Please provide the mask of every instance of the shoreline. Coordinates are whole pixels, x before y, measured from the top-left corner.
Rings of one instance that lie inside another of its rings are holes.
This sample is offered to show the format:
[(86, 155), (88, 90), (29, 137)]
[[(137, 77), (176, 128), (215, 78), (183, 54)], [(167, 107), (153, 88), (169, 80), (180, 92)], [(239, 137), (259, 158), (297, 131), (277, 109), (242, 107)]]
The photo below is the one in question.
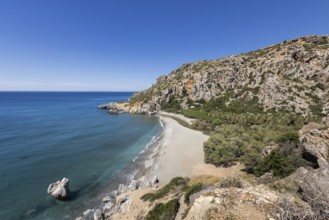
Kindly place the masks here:
[[(130, 204), (136, 207), (140, 199), (141, 192), (146, 193), (156, 190), (157, 186), (160, 188), (170, 182), (171, 179), (178, 176), (191, 178), (198, 176), (206, 176), (223, 177), (241, 174), (242, 165), (238, 164), (229, 168), (217, 167), (211, 164), (206, 164), (204, 160), (203, 143), (208, 140), (209, 136), (204, 134), (200, 131), (185, 127), (177, 122), (176, 120), (168, 115), (159, 114), (157, 117), (163, 129), (161, 133), (145, 147), (131, 163), (131, 164), (120, 172), (116, 174), (112, 181), (108, 183), (108, 187), (105, 187), (95, 200), (99, 200), (97, 207), (86, 207), (89, 210), (103, 209), (105, 204), (102, 200), (104, 197), (115, 194), (120, 190), (120, 186), (124, 185), (127, 189), (132, 182), (146, 177), (149, 181), (156, 176), (159, 181), (155, 188), (152, 186), (145, 188), (139, 188), (122, 192), (115, 196), (119, 200), (125, 197), (129, 197), (129, 208)], [(129, 219), (133, 219), (132, 214), (130, 209), (128, 213), (111, 213), (111, 219), (121, 219), (125, 216)], [(129, 173), (135, 169), (135, 174)], [(104, 211), (106, 217), (107, 212)]]
[(156, 155), (156, 158), (153, 165), (150, 167), (149, 176), (157, 176), (159, 179), (161, 185), (165, 185), (173, 178), (178, 176), (187, 177), (192, 177), (195, 173), (196, 166), (204, 163), (204, 159), (203, 144), (208, 138), (208, 136), (199, 131), (194, 130), (183, 126), (179, 124), (176, 120), (170, 117), (166, 117), (167, 115), (160, 113), (159, 120), (163, 121), (164, 127), (163, 137), (159, 141), (159, 150)]

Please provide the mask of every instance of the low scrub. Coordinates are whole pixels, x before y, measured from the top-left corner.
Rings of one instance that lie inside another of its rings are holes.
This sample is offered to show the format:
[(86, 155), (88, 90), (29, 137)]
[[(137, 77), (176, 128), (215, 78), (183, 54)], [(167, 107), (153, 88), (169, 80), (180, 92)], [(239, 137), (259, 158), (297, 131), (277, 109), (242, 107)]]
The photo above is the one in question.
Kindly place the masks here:
[(145, 194), (140, 198), (144, 201), (153, 201), (164, 197), (170, 193), (170, 192), (174, 192), (182, 190), (184, 188), (186, 188), (188, 180), (187, 178), (179, 177), (175, 177), (166, 185), (154, 193), (149, 193)]
[(184, 198), (184, 202), (189, 205), (190, 202), (189, 197), (193, 194), (198, 192), (201, 191), (202, 187), (202, 184), (201, 183), (197, 183), (195, 184), (194, 184), (188, 187), (185, 194)]
[(156, 204), (154, 208), (148, 212), (148, 213), (145, 218), (145, 220), (174, 220), (176, 216), (180, 206), (178, 199), (174, 199), (164, 204), (162, 203), (160, 203)]
[(224, 178), (219, 184), (221, 188), (228, 188), (232, 187), (237, 188), (243, 188), (243, 183), (239, 178), (235, 177), (228, 177)]

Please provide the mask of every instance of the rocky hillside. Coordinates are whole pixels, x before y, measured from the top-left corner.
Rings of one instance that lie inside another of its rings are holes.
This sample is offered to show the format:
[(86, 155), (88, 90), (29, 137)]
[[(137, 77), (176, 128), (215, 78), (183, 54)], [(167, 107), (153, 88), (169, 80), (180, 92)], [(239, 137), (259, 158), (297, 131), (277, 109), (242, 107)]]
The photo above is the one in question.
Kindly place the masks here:
[(262, 111), (272, 112), (281, 110), (309, 115), (319, 115), (329, 113), (329, 92), (329, 36), (316, 36), (312, 35), (282, 42), (253, 52), (236, 55), (214, 60), (206, 60), (183, 65), (169, 74), (158, 78), (156, 83), (150, 88), (134, 95), (129, 102), (133, 104), (139, 106), (141, 110), (146, 111), (163, 110), (180, 112), (189, 109), (197, 108), (205, 103), (220, 99), (228, 106), (233, 100), (247, 102), (260, 106)]

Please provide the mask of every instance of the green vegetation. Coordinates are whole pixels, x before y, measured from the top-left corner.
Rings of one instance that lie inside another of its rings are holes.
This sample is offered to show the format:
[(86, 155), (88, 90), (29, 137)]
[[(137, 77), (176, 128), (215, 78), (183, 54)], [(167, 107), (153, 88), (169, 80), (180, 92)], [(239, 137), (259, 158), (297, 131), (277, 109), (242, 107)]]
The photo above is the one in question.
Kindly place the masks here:
[[(222, 97), (207, 102), (200, 100), (197, 104), (190, 101), (187, 104), (195, 106), (193, 109), (183, 110), (180, 109), (179, 100), (182, 97), (173, 98), (169, 104), (162, 106), (165, 110), (177, 112), (182, 114), (188, 117), (198, 119), (193, 123), (192, 127), (210, 134), (209, 140), (204, 144), (205, 162), (213, 164), (217, 166), (230, 166), (239, 161), (244, 163), (246, 171), (254, 174), (258, 176), (262, 175), (266, 172), (272, 171), (274, 176), (283, 177), (288, 175), (300, 166), (306, 164), (299, 149), (297, 131), (306, 123), (310, 121), (317, 121), (319, 117), (305, 117), (297, 113), (290, 114), (283, 106), (281, 110), (271, 109), (265, 112), (262, 106), (259, 104), (256, 96), (251, 97), (245, 97), (245, 92), (251, 91), (254, 95), (258, 93), (259, 87), (253, 88), (244, 87), (236, 94), (233, 90), (226, 90)], [(312, 100), (314, 104), (309, 106), (314, 115), (321, 116), (321, 100), (315, 95), (310, 93), (306, 93)], [(280, 147), (275, 151), (265, 157), (262, 153), (263, 147), (276, 144)], [(288, 106), (288, 101), (285, 101), (282, 105)], [(322, 88), (322, 84), (317, 84), (317, 88)]]
[(176, 216), (180, 206), (178, 199), (174, 199), (164, 204), (162, 203), (157, 204), (152, 210), (150, 210), (145, 218), (145, 220), (174, 220)]
[(201, 183), (197, 183), (195, 184), (194, 184), (188, 187), (188, 189), (186, 191), (184, 198), (184, 202), (189, 205), (189, 197), (193, 194), (198, 192), (201, 191), (202, 187), (202, 184)]
[[(245, 170), (258, 176), (262, 175), (266, 172), (273, 171), (274, 176), (284, 177), (300, 166), (306, 164), (299, 149), (297, 144), (298, 140), (298, 136), (296, 130), (300, 128), (302, 120), (299, 118), (288, 120), (289, 115), (285, 116), (284, 114), (282, 118), (276, 118), (280, 124), (275, 124), (274, 121), (269, 121), (268, 124), (263, 124), (248, 126), (242, 126), (238, 124), (224, 124), (216, 128), (214, 132), (211, 134), (209, 139), (204, 145), (205, 161), (219, 166), (229, 166), (239, 160), (245, 164)], [(274, 144), (275, 143), (279, 144), (279, 150), (274, 152), (267, 156), (263, 157), (262, 150), (265, 146)]]
[(278, 138), (277, 143), (279, 143), (279, 148), (273, 151), (268, 155), (263, 158), (256, 166), (249, 167), (256, 176), (260, 176), (267, 172), (272, 171), (274, 176), (283, 177), (290, 175), (296, 168), (303, 166), (310, 166), (310, 163), (303, 159), (301, 150), (298, 145), (299, 145), (298, 134), (295, 132), (286, 132), (285, 134)]
[(308, 51), (312, 50), (313, 49), (328, 49), (329, 47), (329, 43), (327, 38), (322, 38), (319, 42), (315, 43), (313, 43), (303, 44), (304, 49)]
[(243, 188), (243, 184), (241, 180), (239, 178), (235, 177), (226, 177), (228, 178), (224, 178), (220, 183), (220, 187), (224, 188), (228, 188), (232, 187), (237, 188)]
[(179, 102), (177, 97), (171, 96), (171, 97), (168, 103), (165, 103), (161, 106), (163, 110), (167, 111), (168, 112), (172, 112), (176, 113), (180, 112), (181, 109), (180, 102)]
[(158, 192), (152, 193), (148, 193), (142, 196), (141, 199), (144, 201), (153, 201), (162, 198), (170, 193), (170, 192), (179, 191), (186, 187), (187, 185), (188, 180), (187, 178), (179, 177), (175, 177), (166, 185), (162, 188), (157, 191)]
[[(231, 90), (227, 90), (225, 94), (221, 97), (206, 103), (201, 101), (201, 105), (195, 105), (195, 108), (181, 111), (185, 116), (197, 119), (193, 124), (193, 128), (210, 133), (210, 139), (204, 144), (205, 162), (213, 164), (217, 166), (230, 166), (237, 161), (243, 162), (246, 167), (246, 171), (259, 176), (271, 170), (275, 176), (284, 177), (293, 171), (299, 166), (305, 163), (295, 143), (298, 139), (297, 131), (306, 123), (317, 118), (308, 117), (304, 117), (298, 114), (291, 114), (285, 111), (276, 112), (275, 110), (264, 112), (263, 108), (259, 105), (255, 97), (251, 99), (235, 98), (236, 94)], [(265, 146), (278, 144), (281, 150), (274, 152), (266, 157), (262, 155), (262, 151)], [(319, 101), (316, 97), (311, 95), (314, 101)], [(294, 148), (290, 147), (294, 144)]]
[(135, 94), (129, 99), (129, 102), (133, 103), (138, 102), (147, 101), (151, 99), (152, 95), (153, 87), (149, 89)]

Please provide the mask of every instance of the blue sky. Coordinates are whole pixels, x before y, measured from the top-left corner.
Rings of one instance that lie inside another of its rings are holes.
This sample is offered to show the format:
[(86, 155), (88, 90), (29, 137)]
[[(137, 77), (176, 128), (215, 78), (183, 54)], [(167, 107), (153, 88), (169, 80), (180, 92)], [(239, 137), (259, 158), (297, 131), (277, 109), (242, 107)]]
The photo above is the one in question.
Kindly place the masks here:
[(145, 89), (154, 83), (158, 76), (169, 73), (182, 64), (207, 59), (213, 59), (253, 50), (285, 40), (311, 34), (321, 35), (329, 34), (329, 0), (314, 0), (310, 1), (300, 0), (200, 0), (196, 1), (190, 0), (74, 0), (0, 0), (0, 90), (47, 91), (136, 91)]

